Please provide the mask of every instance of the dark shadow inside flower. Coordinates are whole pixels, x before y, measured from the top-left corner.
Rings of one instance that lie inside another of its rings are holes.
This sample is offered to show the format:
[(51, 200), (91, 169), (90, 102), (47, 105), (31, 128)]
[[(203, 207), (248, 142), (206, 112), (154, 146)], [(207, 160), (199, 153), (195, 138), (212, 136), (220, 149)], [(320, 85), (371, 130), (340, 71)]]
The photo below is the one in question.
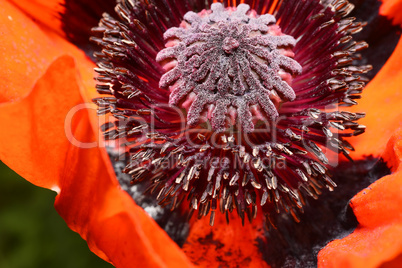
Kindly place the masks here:
[(371, 79), (375, 76), (385, 63), (392, 53), (398, 42), (401, 34), (401, 30), (399, 26), (392, 25), (392, 21), (383, 16), (379, 15), (379, 10), (382, 2), (378, 0), (353, 0), (349, 2), (354, 3), (355, 8), (350, 15), (357, 18), (358, 20), (367, 22), (367, 24), (360, 33), (355, 34), (355, 40), (364, 40), (369, 44), (369, 48), (361, 52), (362, 55), (361, 64), (371, 64), (374, 68), (365, 76)]
[(61, 15), (62, 27), (68, 40), (84, 51), (89, 57), (93, 59), (93, 52), (97, 50), (96, 45), (88, 41), (91, 35), (91, 28), (98, 23), (103, 13), (115, 14), (114, 9), (116, 2), (115, 0), (97, 1), (84, 1), (64, 0), (64, 6), (65, 10)]
[(188, 236), (190, 225), (188, 221), (188, 213), (180, 210), (172, 210), (166, 207), (160, 206), (154, 196), (145, 193), (150, 186), (152, 182), (145, 180), (141, 183), (134, 185), (131, 182), (131, 176), (123, 172), (126, 165), (126, 161), (119, 160), (119, 156), (113, 150), (109, 150), (109, 154), (118, 180), (123, 190), (130, 194), (134, 201), (144, 209), (158, 224), (179, 246), (183, 246)]
[(358, 224), (355, 216), (349, 204), (351, 198), (363, 189), (384, 176), (390, 174), (390, 170), (382, 160), (372, 157), (367, 157), (364, 159), (353, 162), (342, 162), (332, 171), (334, 181), (338, 184), (338, 189), (331, 192), (326, 190), (318, 200), (311, 199), (306, 199), (307, 204), (304, 213), (300, 215), (300, 222), (296, 224), (289, 215), (283, 214), (274, 215), (275, 225), (277, 229), (271, 227), (265, 230), (265, 237), (257, 240), (259, 247), (265, 260), (274, 268), (279, 267), (317, 267), (317, 254), (327, 243), (333, 240), (342, 238), (354, 231)]

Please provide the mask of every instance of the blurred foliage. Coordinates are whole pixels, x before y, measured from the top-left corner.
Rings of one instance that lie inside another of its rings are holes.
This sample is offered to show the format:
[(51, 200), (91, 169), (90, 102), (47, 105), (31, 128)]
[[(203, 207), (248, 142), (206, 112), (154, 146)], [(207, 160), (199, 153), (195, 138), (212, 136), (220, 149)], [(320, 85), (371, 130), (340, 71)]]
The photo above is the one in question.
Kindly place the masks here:
[(70, 230), (64, 221), (57, 213), (53, 205), (56, 193), (49, 190), (37, 187), (31, 184), (23, 179), (1, 162), (0, 163), (0, 268), (30, 268), (43, 267), (74, 268), (110, 268), (113, 266), (99, 258), (89, 250), (85, 241), (76, 233)]

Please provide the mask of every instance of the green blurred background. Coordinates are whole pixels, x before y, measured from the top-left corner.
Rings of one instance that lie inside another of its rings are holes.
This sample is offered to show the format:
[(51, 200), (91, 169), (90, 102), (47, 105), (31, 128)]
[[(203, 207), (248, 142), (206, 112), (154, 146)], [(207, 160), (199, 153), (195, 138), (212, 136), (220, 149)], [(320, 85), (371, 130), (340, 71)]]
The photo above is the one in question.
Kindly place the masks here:
[(56, 193), (52, 191), (34, 186), (19, 176), (0, 161), (0, 268), (37, 268), (35, 267), (48, 268), (110, 268), (113, 266), (99, 258), (89, 250), (85, 241), (76, 233), (70, 230), (64, 221), (57, 213), (53, 205)]

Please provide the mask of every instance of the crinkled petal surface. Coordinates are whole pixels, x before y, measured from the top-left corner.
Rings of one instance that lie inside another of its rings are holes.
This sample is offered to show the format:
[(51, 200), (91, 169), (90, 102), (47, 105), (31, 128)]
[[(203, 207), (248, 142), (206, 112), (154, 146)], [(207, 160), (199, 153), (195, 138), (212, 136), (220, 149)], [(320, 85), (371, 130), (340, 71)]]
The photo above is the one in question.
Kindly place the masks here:
[(198, 267), (215, 267), (219, 262), (220, 267), (238, 267), (265, 268), (271, 267), (263, 260), (262, 254), (255, 240), (262, 235), (263, 231), (262, 215), (258, 215), (253, 224), (246, 223), (242, 227), (241, 220), (237, 216), (230, 215), (230, 224), (226, 223), (225, 215), (217, 213), (215, 220), (215, 224), (213, 228), (210, 227), (208, 217), (197, 220), (191, 228), (189, 236), (186, 243), (184, 244), (183, 249), (186, 253), (194, 262)]
[(1, 40), (0, 53), (1, 59), (0, 78), (2, 82), (2, 90), (0, 94), (0, 103), (17, 99), (22, 96), (26, 95), (32, 88), (35, 83), (37, 78), (43, 74), (50, 62), (60, 55), (59, 50), (56, 46), (50, 45), (54, 43), (33, 21), (22, 13), (16, 8), (6, 1), (0, 0), (0, 42)]
[(0, 103), (4, 102), (17, 100), (27, 95), (35, 84), (37, 79), (42, 76), (50, 64), (58, 57), (63, 54), (68, 54), (77, 59), (77, 67), (80, 72), (82, 80), (86, 88), (86, 97), (91, 98), (95, 91), (93, 78), (94, 74), (93, 70), (94, 64), (91, 60), (86, 57), (84, 53), (71, 44), (67, 42), (57, 34), (47, 28), (39, 26), (30, 18), (9, 2), (4, 0), (0, 0), (1, 9), (0, 10), (0, 52), (2, 68), (0, 68), (0, 78), (2, 81), (2, 89), (0, 93)]

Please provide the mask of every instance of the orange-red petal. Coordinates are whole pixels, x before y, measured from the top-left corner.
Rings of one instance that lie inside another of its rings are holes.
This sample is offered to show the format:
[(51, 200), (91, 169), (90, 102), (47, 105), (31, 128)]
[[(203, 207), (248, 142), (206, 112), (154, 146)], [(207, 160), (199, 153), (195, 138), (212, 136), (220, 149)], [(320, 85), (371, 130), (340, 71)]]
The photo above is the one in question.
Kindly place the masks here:
[(384, 3), (381, 6), (380, 10), (380, 14), (390, 18), (394, 24), (397, 24), (402, 25), (402, 1), (400, 0), (380, 0)]
[[(396, 164), (393, 169), (395, 172), (389, 176), (385, 176), (362, 191), (351, 200), (351, 205), (359, 223), (358, 228), (350, 235), (342, 239), (333, 241), (326, 246), (318, 255), (319, 263), (319, 267), (360, 267), (364, 268), (377, 267), (382, 264), (387, 262), (387, 265), (394, 265), (399, 260), (398, 258), (402, 252), (402, 212), (401, 208), (402, 198), (402, 159), (402, 129), (399, 129), (391, 138), (384, 156), (385, 160), (392, 158), (392, 163)], [(399, 263), (399, 268), (402, 263)]]
[[(0, 158), (18, 173), (35, 184), (60, 192), (56, 199), (56, 208), (69, 226), (87, 240), (92, 251), (119, 267), (131, 267), (138, 264), (147, 267), (169, 267), (173, 266), (190, 267), (191, 265), (182, 251), (156, 224), (119, 186), (105, 151), (99, 147), (81, 148), (72, 145), (66, 136), (65, 125), (78, 142), (91, 142), (97, 139), (89, 122), (89, 110), (82, 110), (72, 117), (67, 116), (72, 107), (83, 102), (79, 89), (80, 85), (74, 61), (70, 56), (63, 56), (56, 60), (39, 80), (28, 96), (12, 103), (3, 103), (0, 107), (0, 119), (2, 123), (0, 134)], [(70, 118), (72, 122), (65, 122), (66, 118)]]
[(66, 36), (65, 35), (62, 29), (61, 14), (64, 10), (63, 4), (66, 1), (62, 0), (8, 0), (16, 6), (25, 12), (26, 14), (35, 19), (36, 22), (50, 28), (62, 36)]
[(2, 82), (2, 89), (0, 95), (0, 103), (3, 102), (17, 99), (27, 94), (32, 88), (35, 83), (37, 78), (43, 74), (50, 62), (60, 55), (59, 49), (55, 46), (49, 46), (53, 41), (29, 18), (7, 1), (0, 0), (0, 44), (1, 42), (0, 51), (1, 64), (0, 73), (0, 79)]
[(262, 227), (262, 215), (258, 215), (252, 225), (248, 223), (242, 226), (240, 218), (236, 215), (230, 215), (230, 224), (226, 223), (225, 216), (217, 211), (214, 228), (210, 226), (208, 216), (196, 221), (191, 228), (189, 236), (186, 243), (184, 244), (183, 249), (189, 257), (197, 266), (204, 267), (239, 267), (262, 268), (266, 268), (270, 267), (264, 260), (261, 252), (258, 247), (257, 238), (261, 237), (263, 232)]
[[(4, 0), (0, 0), (1, 9), (0, 10), (0, 56), (2, 60), (0, 71), (0, 78), (2, 82), (2, 89), (0, 92), (0, 103), (17, 100), (27, 95), (33, 87), (39, 77), (42, 76), (50, 64), (58, 57), (63, 54), (68, 54), (77, 59), (77, 63), (81, 76), (86, 87), (94, 92), (93, 70), (94, 64), (86, 57), (84, 53), (55, 33), (45, 31), (40, 27), (30, 18), (13, 5)], [(92, 97), (93, 95), (87, 97)]]
[(402, 81), (402, 69), (400, 66), (402, 59), (402, 39), (401, 39), (392, 55), (380, 71), (375, 77), (367, 86), (363, 91), (362, 98), (359, 102), (359, 105), (353, 107), (353, 112), (366, 112), (366, 117), (360, 120), (359, 123), (367, 126), (366, 133), (349, 140), (356, 148), (356, 152), (351, 154), (355, 159), (362, 155), (368, 155), (372, 154), (376, 156), (380, 156), (393, 132), (400, 127), (402, 127), (402, 93), (401, 89)]
[[(0, 68), (0, 77), (3, 82), (0, 94), (0, 104), (8, 102), (18, 101), (26, 97), (37, 82), (38, 78), (42, 76), (46, 71), (49, 65), (63, 53), (67, 53), (73, 55), (80, 60), (79, 64), (81, 73), (81, 77), (86, 77), (85, 81), (88, 85), (90, 79), (93, 86), (93, 79), (88, 77), (92, 72), (93, 63), (86, 59), (83, 53), (57, 36), (49, 36), (38, 27), (30, 18), (26, 16), (18, 9), (6, 1), (0, 0), (1, 5), (0, 14), (0, 55), (2, 59), (2, 68)], [(4, 138), (0, 141), (4, 143), (1, 149), (0, 157), (3, 158), (2, 153), (8, 154), (10, 151), (23, 152), (31, 157), (29, 159), (37, 160), (36, 150), (30, 150), (31, 146), (41, 147), (41, 144), (33, 144), (38, 137), (32, 137), (28, 136), (24, 139), (16, 139), (11, 143), (4, 142), (17, 136), (14, 132), (22, 128), (28, 134), (32, 126), (30, 121), (20, 125), (18, 121), (19, 116), (30, 116), (34, 119), (32, 110), (36, 107), (31, 105), (19, 110), (15, 110), (13, 115), (11, 112), (1, 114), (4, 124), (1, 129), (1, 133)], [(10, 155), (9, 161), (13, 162), (20, 167), (36, 167), (40, 169), (36, 164), (29, 161), (25, 163), (18, 161), (19, 155), (17, 154), (15, 159), (11, 159), (15, 156)], [(42, 176), (31, 176), (37, 178), (38, 182), (36, 184), (47, 187), (51, 187), (55, 182), (45, 182), (52, 177)], [(46, 116), (39, 116), (40, 115), (47, 115), (51, 116), (51, 110), (45, 109), (37, 115), (39, 120), (46, 120)], [(52, 100), (48, 98), (42, 102), (48, 101), (48, 107), (57, 106), (63, 108), (64, 103), (53, 105), (58, 100)], [(51, 135), (45, 127), (38, 135), (42, 135), (46, 136)], [(15, 127), (7, 129), (7, 122), (13, 123)], [(57, 150), (53, 150), (49, 154), (55, 154)], [(41, 174), (41, 170), (38, 174), (31, 175), (37, 175)], [(66, 94), (70, 94), (67, 90)]]

